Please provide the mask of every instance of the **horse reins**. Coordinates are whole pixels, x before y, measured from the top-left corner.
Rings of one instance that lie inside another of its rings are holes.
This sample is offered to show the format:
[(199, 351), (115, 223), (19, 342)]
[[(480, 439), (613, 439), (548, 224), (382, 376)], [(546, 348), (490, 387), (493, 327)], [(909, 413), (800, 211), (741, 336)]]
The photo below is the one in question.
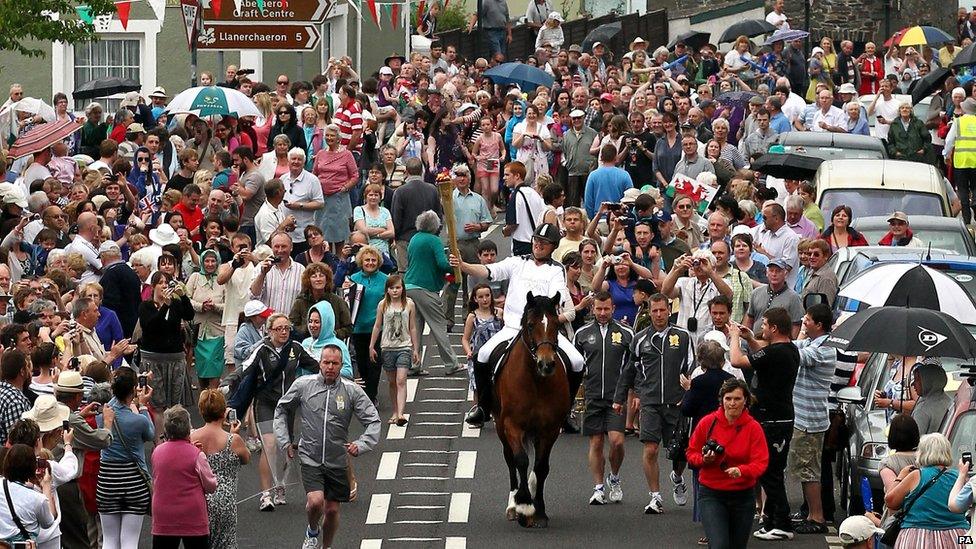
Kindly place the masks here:
[(527, 348), (533, 361), (538, 363), (537, 352), (541, 346), (549, 346), (553, 348), (554, 352), (558, 352), (558, 342), (553, 340), (547, 339), (541, 341), (537, 343), (528, 339), (527, 336), (527, 330), (523, 327), (520, 331), (520, 337)]

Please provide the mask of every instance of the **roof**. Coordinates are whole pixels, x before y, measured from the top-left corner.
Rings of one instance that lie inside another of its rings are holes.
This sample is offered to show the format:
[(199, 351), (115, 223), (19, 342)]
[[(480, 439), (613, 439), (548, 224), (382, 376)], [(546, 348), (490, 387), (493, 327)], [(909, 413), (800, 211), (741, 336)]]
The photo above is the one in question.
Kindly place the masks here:
[(821, 165), (817, 175), (817, 187), (820, 194), (829, 188), (883, 189), (893, 191), (911, 191), (943, 195), (943, 184), (941, 176), (934, 166), (925, 163), (895, 160), (849, 159), (827, 160)]
[[(965, 232), (965, 227), (963, 223), (959, 218), (938, 216), (918, 215), (910, 215), (909, 220), (912, 228), (917, 230), (928, 229), (934, 229), (949, 230), (958, 229)], [(877, 228), (883, 227), (887, 229), (888, 225), (888, 216), (866, 216), (855, 218), (851, 225), (858, 230), (866, 227)]]
[(834, 147), (850, 149), (875, 150), (886, 153), (884, 145), (878, 137), (850, 134), (846, 134), (830, 132), (785, 132), (776, 136), (774, 143), (793, 146), (799, 146), (803, 145), (825, 147)]

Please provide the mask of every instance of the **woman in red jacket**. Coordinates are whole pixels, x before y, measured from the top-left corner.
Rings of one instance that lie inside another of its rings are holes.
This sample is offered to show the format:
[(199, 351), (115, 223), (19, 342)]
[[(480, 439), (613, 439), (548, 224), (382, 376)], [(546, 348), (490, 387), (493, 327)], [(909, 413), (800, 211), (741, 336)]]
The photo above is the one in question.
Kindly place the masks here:
[(700, 420), (691, 437), (686, 453), (688, 463), (699, 471), (700, 492), (699, 501), (704, 528), (710, 549), (745, 548), (749, 540), (755, 509), (754, 488), (768, 466), (768, 452), (764, 435), (759, 423), (747, 411), (752, 395), (744, 381), (730, 378), (724, 382), (719, 392), (721, 407)]

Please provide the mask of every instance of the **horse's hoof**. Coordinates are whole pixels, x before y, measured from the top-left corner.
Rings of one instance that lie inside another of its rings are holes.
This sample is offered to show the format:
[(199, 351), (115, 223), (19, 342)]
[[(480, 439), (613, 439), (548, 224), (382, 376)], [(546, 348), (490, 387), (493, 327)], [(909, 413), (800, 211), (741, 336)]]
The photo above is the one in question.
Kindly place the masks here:
[(514, 507), (511, 507), (506, 510), (506, 517), (508, 521), (515, 521), (518, 517), (518, 515)]
[(536, 528), (548, 528), (549, 524), (549, 520), (547, 516), (537, 515), (533, 517), (532, 516), (531, 527)]
[(530, 526), (531, 517), (528, 517), (524, 515), (520, 514), (519, 513), (517, 517), (518, 519), (518, 523), (521, 527), (525, 528), (529, 528)]
[(521, 516), (532, 517), (535, 513), (535, 508), (534, 504), (528, 503), (530, 504), (517, 504), (515, 508), (516, 513)]

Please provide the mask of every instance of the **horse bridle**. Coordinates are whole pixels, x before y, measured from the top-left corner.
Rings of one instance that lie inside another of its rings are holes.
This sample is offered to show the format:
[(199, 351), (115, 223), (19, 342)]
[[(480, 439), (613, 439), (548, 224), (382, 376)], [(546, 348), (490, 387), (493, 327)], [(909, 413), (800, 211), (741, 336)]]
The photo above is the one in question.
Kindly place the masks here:
[(527, 348), (533, 361), (537, 363), (539, 362), (537, 355), (538, 349), (544, 346), (548, 346), (552, 348), (554, 352), (558, 352), (558, 335), (556, 341), (545, 339), (539, 342), (532, 341), (527, 336), (528, 331), (524, 326), (520, 331), (520, 337)]

